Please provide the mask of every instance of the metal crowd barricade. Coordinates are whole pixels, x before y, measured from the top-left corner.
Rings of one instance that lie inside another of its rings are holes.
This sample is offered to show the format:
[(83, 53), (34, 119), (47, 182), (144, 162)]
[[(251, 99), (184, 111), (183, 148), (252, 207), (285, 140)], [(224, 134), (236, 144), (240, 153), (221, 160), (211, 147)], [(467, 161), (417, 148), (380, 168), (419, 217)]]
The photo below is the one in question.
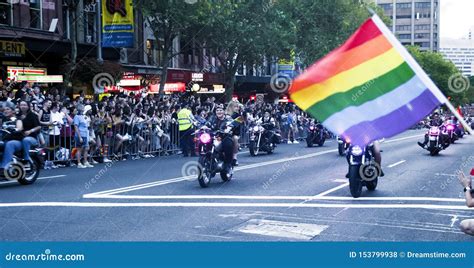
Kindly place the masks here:
[[(113, 132), (111, 126), (103, 124), (94, 130), (89, 140), (89, 157), (88, 162), (94, 160), (98, 162), (102, 162), (107, 159), (111, 160), (134, 159), (156, 157), (178, 153), (180, 150), (180, 141), (179, 132), (177, 124), (169, 124), (163, 129), (159, 129), (155, 126), (151, 124), (140, 122), (124, 128), (114, 128)], [(72, 163), (76, 163), (76, 158), (77, 146), (74, 137), (74, 128), (71, 126), (61, 126), (59, 135), (53, 135), (52, 131), (42, 132), (43, 138), (46, 142), (42, 144), (47, 153), (45, 160), (49, 162), (45, 166), (47, 169), (52, 163), (57, 166), (68, 166)], [(114, 130), (121, 129), (122, 131)]]

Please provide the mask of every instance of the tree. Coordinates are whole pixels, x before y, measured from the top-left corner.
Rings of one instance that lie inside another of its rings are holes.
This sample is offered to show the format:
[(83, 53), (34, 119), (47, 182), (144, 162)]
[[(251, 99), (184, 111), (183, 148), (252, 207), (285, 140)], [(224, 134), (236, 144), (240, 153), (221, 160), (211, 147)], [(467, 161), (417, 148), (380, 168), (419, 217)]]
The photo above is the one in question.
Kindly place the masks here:
[(292, 22), (292, 26), (294, 41), (294, 48), (302, 62), (304, 66), (309, 66), (318, 59), (324, 56), (334, 49), (342, 44), (361, 24), (371, 16), (367, 8), (369, 7), (376, 11), (382, 18), (385, 22), (389, 21), (383, 14), (379, 7), (372, 3), (367, 3), (359, 1), (344, 1), (322, 0), (308, 1), (292, 0), (280, 1), (280, 5)]
[(160, 87), (159, 94), (163, 95), (166, 81), (168, 68), (172, 59), (176, 56), (180, 54), (180, 51), (173, 51), (173, 40), (183, 34), (189, 32), (189, 29), (198, 25), (197, 18), (197, 14), (201, 9), (200, 7), (204, 1), (197, 1), (197, 3), (189, 4), (184, 1), (178, 0), (136, 0), (134, 3), (135, 7), (139, 9), (153, 32), (156, 41), (161, 41), (162, 46), (163, 56), (157, 66), (162, 68), (162, 78), (160, 82)]
[(76, 68), (77, 58), (77, 35), (78, 19), (77, 17), (78, 7), (80, 3), (80, 0), (63, 0), (66, 7), (68, 11), (68, 19), (70, 23), (70, 33), (71, 53), (65, 59), (66, 63), (63, 65), (64, 73), (64, 84), (66, 85), (66, 89), (72, 87), (73, 77), (74, 72)]
[(196, 38), (201, 47), (208, 49), (216, 56), (224, 72), (225, 78), (226, 97), (228, 101), (232, 97), (235, 81), (235, 75), (239, 67), (243, 65), (252, 66), (258, 66), (262, 64), (265, 59), (269, 60), (273, 57), (283, 55), (284, 51), (288, 51), (291, 46), (290, 42), (292, 37), (291, 22), (285, 17), (286, 15), (283, 11), (277, 8), (278, 6), (275, 1), (265, 0), (242, 1), (225, 0), (221, 1), (207, 1), (202, 7), (199, 20), (200, 26), (203, 30)]
[(466, 102), (466, 90), (460, 91), (459, 93), (451, 89), (449, 84), (450, 78), (455, 77), (460, 77), (461, 75), (459, 71), (456, 67), (452, 62), (445, 59), (441, 54), (437, 52), (425, 51), (420, 51), (419, 47), (415, 46), (407, 46), (408, 51), (410, 52), (423, 69), (429, 76), (440, 90), (442, 91), (444, 95), (451, 97), (451, 101), (455, 104), (461, 104)]

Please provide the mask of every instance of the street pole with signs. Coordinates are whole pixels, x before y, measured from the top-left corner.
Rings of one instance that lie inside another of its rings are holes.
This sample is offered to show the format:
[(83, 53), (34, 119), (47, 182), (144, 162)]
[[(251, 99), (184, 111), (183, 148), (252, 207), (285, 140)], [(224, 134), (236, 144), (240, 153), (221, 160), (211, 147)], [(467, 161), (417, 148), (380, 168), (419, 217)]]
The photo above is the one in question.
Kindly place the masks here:
[(103, 63), (102, 52), (102, 32), (101, 21), (102, 17), (101, 12), (101, 0), (97, 0), (97, 13), (96, 11), (97, 17), (97, 61), (101, 64)]

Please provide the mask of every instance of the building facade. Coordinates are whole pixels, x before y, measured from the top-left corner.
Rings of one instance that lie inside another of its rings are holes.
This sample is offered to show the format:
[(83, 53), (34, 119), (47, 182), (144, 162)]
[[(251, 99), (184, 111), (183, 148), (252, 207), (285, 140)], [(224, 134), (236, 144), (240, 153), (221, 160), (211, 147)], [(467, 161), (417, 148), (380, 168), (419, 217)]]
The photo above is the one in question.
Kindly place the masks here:
[(444, 39), (444, 37), (441, 41), (440, 53), (442, 53), (444, 57), (454, 63), (456, 66), (464, 76), (474, 76), (474, 40), (464, 39), (457, 40), (455, 39)]
[(391, 31), (392, 31), (404, 45), (414, 45), (419, 46), (421, 50), (439, 51), (439, 38), (440, 6), (439, 4), (440, 0), (374, 0), (384, 11), (386, 16), (392, 19)]

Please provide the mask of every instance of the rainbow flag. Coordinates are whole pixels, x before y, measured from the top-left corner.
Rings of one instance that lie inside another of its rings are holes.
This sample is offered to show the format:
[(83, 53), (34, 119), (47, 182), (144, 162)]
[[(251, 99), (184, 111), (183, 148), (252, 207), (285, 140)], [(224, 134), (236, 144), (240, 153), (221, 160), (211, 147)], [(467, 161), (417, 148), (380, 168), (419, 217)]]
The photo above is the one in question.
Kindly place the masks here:
[(315, 63), (303, 73), (294, 79), (289, 91), (292, 100), (301, 108), (320, 121), (327, 128), (334, 133), (350, 139), (353, 144), (362, 146), (378, 139), (390, 137), (402, 132), (418, 122), (429, 114), (440, 104), (447, 102), (446, 98), (408, 52), (393, 35), (378, 16), (374, 15), (363, 24), (342, 46), (336, 49)]

